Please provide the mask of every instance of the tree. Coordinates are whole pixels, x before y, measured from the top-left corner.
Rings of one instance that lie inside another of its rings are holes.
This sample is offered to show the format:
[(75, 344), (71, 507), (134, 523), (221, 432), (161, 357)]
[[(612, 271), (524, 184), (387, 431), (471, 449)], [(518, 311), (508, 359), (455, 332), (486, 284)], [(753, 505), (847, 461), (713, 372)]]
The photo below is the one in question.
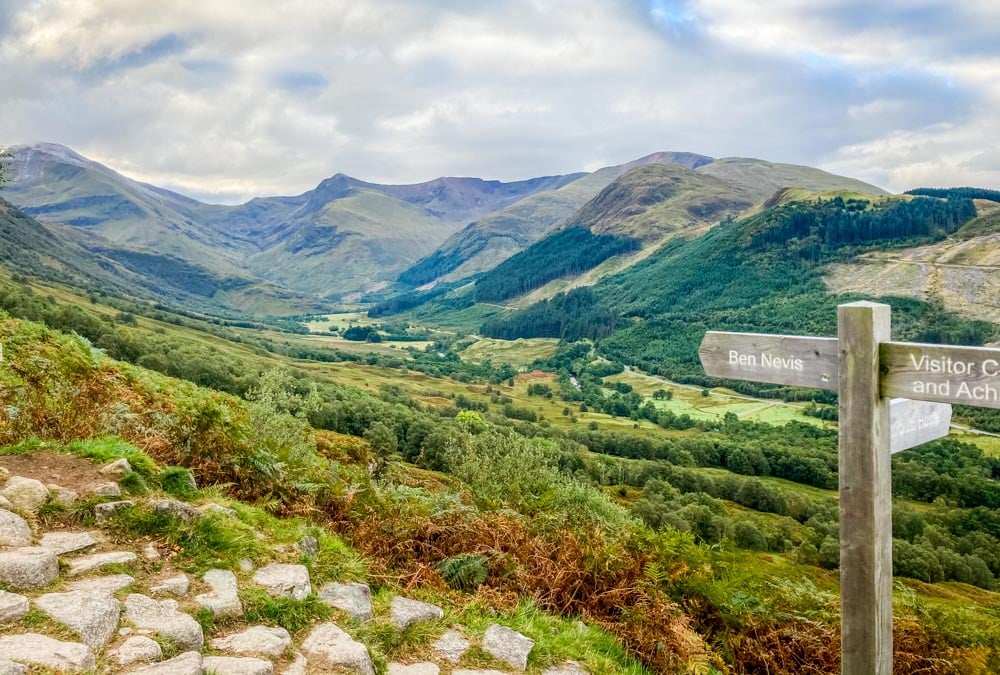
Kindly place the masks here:
[(13, 159), (13, 154), (5, 147), (0, 147), (0, 189), (2, 189), (9, 181), (11, 177), (11, 168), (8, 163)]
[(368, 441), (375, 455), (376, 460), (371, 468), (373, 477), (381, 479), (398, 446), (398, 440), (394, 431), (383, 422), (377, 421), (366, 430), (363, 437)]

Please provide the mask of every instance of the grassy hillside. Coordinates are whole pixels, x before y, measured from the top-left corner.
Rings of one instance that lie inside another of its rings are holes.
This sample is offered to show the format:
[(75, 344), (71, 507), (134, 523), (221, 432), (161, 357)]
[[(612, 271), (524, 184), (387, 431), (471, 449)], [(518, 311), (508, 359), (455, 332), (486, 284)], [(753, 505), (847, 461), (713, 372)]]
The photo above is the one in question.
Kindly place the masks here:
[(858, 180), (832, 174), (815, 168), (797, 165), (767, 162), (763, 160), (747, 158), (723, 158), (698, 168), (699, 172), (719, 178), (727, 182), (741, 186), (751, 194), (755, 202), (763, 201), (779, 190), (786, 187), (801, 188), (812, 192), (835, 191), (845, 191), (859, 193), (873, 197), (883, 196), (887, 194), (884, 190)]

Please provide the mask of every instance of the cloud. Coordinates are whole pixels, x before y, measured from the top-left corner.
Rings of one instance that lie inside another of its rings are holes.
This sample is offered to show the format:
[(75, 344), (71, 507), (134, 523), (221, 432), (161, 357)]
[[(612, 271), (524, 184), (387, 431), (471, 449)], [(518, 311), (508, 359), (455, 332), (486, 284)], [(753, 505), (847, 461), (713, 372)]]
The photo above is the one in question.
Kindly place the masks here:
[(139, 178), (206, 199), (232, 202), (263, 194), (298, 194), (338, 171), (381, 182), (415, 182), (446, 174), (515, 179), (622, 162), (662, 149), (695, 151), (716, 156), (739, 155), (819, 165), (895, 188), (963, 181), (1000, 188), (1000, 168), (992, 161), (1000, 87), (1000, 11), (990, 3), (889, 0), (876, 6), (857, 0), (777, 0), (764, 6), (752, 0), (517, 0), (501, 3), (474, 0), (326, 0), (136, 3), (129, 0), (22, 2), (0, 0), (0, 82), (5, 100), (0, 116), (1, 142), (57, 141)]

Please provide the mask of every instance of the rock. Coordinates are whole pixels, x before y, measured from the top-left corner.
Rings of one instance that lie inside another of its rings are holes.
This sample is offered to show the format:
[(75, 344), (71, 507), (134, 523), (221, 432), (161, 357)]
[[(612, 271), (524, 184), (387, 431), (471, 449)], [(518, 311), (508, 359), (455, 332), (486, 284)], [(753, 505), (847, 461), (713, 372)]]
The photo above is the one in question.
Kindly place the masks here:
[(533, 640), (513, 630), (498, 624), (491, 624), (487, 629), (483, 637), (482, 644), (483, 650), (499, 660), (503, 661), (522, 672), (526, 670), (528, 656), (535, 643)]
[(334, 623), (324, 623), (313, 628), (301, 646), (301, 652), (308, 660), (311, 669), (317, 672), (326, 672), (333, 668), (341, 668), (360, 675), (375, 675), (374, 665), (367, 649), (364, 645), (354, 640)]
[(104, 522), (113, 517), (117, 512), (134, 507), (134, 502), (130, 500), (121, 500), (123, 501), (107, 502), (99, 504), (94, 506), (95, 518), (98, 523)]
[(59, 576), (58, 557), (50, 550), (39, 547), (26, 547), (0, 551), (0, 582), (18, 590), (42, 588), (52, 582)]
[(178, 596), (183, 596), (188, 592), (190, 585), (190, 581), (186, 574), (180, 573), (178, 575), (164, 579), (157, 585), (151, 588), (152, 592), (163, 593)]
[(110, 482), (99, 485), (94, 488), (94, 494), (98, 496), (107, 497), (120, 497), (122, 494), (119, 484), (115, 482)]
[(192, 617), (178, 610), (178, 606), (175, 600), (157, 601), (141, 594), (130, 594), (125, 602), (125, 619), (137, 628), (155, 631), (159, 634), (172, 639), (180, 649), (193, 650), (200, 650), (204, 639), (201, 625)]
[(243, 631), (220, 638), (211, 639), (211, 647), (215, 650), (239, 654), (253, 654), (281, 657), (292, 642), (289, 632), (280, 627), (255, 626)]
[(72, 591), (65, 593), (54, 593), (43, 595), (35, 600), (35, 605), (55, 620), (63, 624), (78, 635), (83, 643), (95, 650), (100, 649), (114, 634), (117, 629), (121, 609), (118, 600), (108, 593), (92, 591)]
[(178, 518), (183, 521), (189, 521), (199, 518), (203, 515), (198, 509), (191, 505), (180, 501), (167, 499), (156, 502), (153, 508), (155, 513), (162, 514), (171, 515)]
[(43, 535), (39, 542), (39, 546), (51, 550), (58, 555), (74, 552), (96, 545), (98, 541), (91, 533), (85, 532), (50, 532)]
[(189, 651), (163, 662), (130, 671), (131, 675), (202, 675), (203, 671), (201, 654), (194, 651)]
[(238, 657), (208, 656), (203, 658), (202, 663), (203, 672), (219, 675), (273, 675), (274, 671), (272, 662), (254, 658)]
[(135, 553), (127, 551), (119, 551), (115, 552), (109, 552), (92, 554), (75, 558), (69, 561), (69, 569), (68, 574), (71, 576), (76, 576), (107, 565), (116, 564), (130, 564), (136, 561), (137, 557)]
[(49, 496), (52, 501), (59, 506), (66, 507), (72, 506), (79, 498), (79, 494), (72, 490), (53, 484), (48, 484)]
[(437, 665), (429, 662), (422, 662), (408, 665), (397, 663), (390, 663), (388, 666), (388, 675), (440, 675), (440, 669)]
[(319, 551), (319, 543), (316, 537), (307, 535), (302, 538), (298, 544), (298, 548), (301, 553), (306, 556), (313, 557), (317, 556)]
[(363, 621), (370, 621), (373, 617), (373, 609), (370, 589), (368, 585), (360, 583), (334, 583), (325, 584), (319, 591), (319, 596), (328, 605), (344, 611), (353, 619)]
[(95, 668), (96, 662), (93, 652), (84, 644), (60, 641), (40, 634), (30, 633), (0, 637), (0, 658), (40, 666), (58, 671), (74, 672), (87, 671)]
[(308, 660), (301, 654), (296, 654), (294, 661), (287, 667), (283, 673), (283, 675), (307, 675), (307, 670)]
[(216, 514), (233, 518), (238, 518), (238, 513), (233, 509), (213, 503), (209, 503), (200, 507), (200, 512), (205, 513)]
[(257, 570), (253, 577), (254, 583), (265, 587), (270, 595), (274, 597), (288, 597), (298, 600), (303, 600), (311, 594), (311, 587), (308, 569), (304, 565), (284, 564), (271, 564)]
[(7, 660), (0, 660), (0, 675), (28, 675), (28, 669), (26, 665)]
[(4, 509), (0, 509), (0, 548), (5, 547), (26, 547), (31, 545), (32, 541), (32, 533), (29, 525), (22, 517), (10, 511)]
[(47, 500), (49, 496), (48, 488), (38, 480), (16, 476), (9, 478), (0, 492), (11, 504), (14, 510), (27, 514), (35, 514)]
[(254, 571), (255, 566), (252, 560), (248, 559), (241, 559), (238, 563), (239, 568), (241, 572), (248, 573)]
[(492, 669), (458, 669), (452, 671), (452, 675), (510, 675), (507, 673)]
[(211, 593), (201, 594), (195, 597), (195, 601), (202, 607), (210, 609), (216, 617), (242, 617), (243, 609), (238, 593), (237, 578), (233, 572), (226, 570), (214, 569), (206, 572), (202, 580), (212, 588)]
[(133, 584), (135, 580), (132, 576), (125, 574), (114, 575), (78, 580), (66, 585), (70, 591), (79, 591), (102, 592), (108, 594), (112, 594)]
[(471, 643), (458, 631), (453, 629), (446, 632), (432, 645), (433, 649), (440, 655), (453, 663), (457, 663), (469, 648)]
[(549, 668), (542, 673), (542, 675), (588, 675), (587, 671), (582, 668), (577, 662), (570, 661), (559, 666)]
[(431, 621), (443, 618), (444, 614), (443, 610), (435, 605), (397, 596), (393, 601), (391, 607), (391, 620), (402, 631), (412, 624), (423, 621)]
[(27, 597), (21, 595), (0, 590), (0, 624), (16, 622), (29, 611), (29, 601)]
[(120, 458), (102, 467), (99, 471), (99, 474), (111, 476), (120, 477), (132, 471), (132, 467), (126, 458)]
[(12, 511), (14, 508), (11, 502), (4, 496), (0, 495), (0, 508), (5, 510)]
[(108, 652), (107, 656), (122, 666), (134, 663), (151, 663), (161, 660), (163, 656), (161, 647), (156, 641), (146, 636), (131, 636), (115, 649)]

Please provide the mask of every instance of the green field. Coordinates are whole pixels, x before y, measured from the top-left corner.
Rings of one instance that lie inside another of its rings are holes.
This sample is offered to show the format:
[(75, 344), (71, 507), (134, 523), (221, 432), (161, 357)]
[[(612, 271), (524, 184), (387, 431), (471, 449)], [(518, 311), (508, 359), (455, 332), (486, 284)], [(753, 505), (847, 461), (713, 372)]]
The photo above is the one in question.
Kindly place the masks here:
[(555, 355), (559, 340), (552, 338), (543, 338), (521, 339), (512, 341), (488, 338), (481, 338), (461, 351), (461, 357), (465, 360), (476, 363), (482, 363), (488, 360), (495, 364), (501, 364), (506, 363), (516, 368), (521, 369), (527, 368), (537, 359), (548, 359)]

